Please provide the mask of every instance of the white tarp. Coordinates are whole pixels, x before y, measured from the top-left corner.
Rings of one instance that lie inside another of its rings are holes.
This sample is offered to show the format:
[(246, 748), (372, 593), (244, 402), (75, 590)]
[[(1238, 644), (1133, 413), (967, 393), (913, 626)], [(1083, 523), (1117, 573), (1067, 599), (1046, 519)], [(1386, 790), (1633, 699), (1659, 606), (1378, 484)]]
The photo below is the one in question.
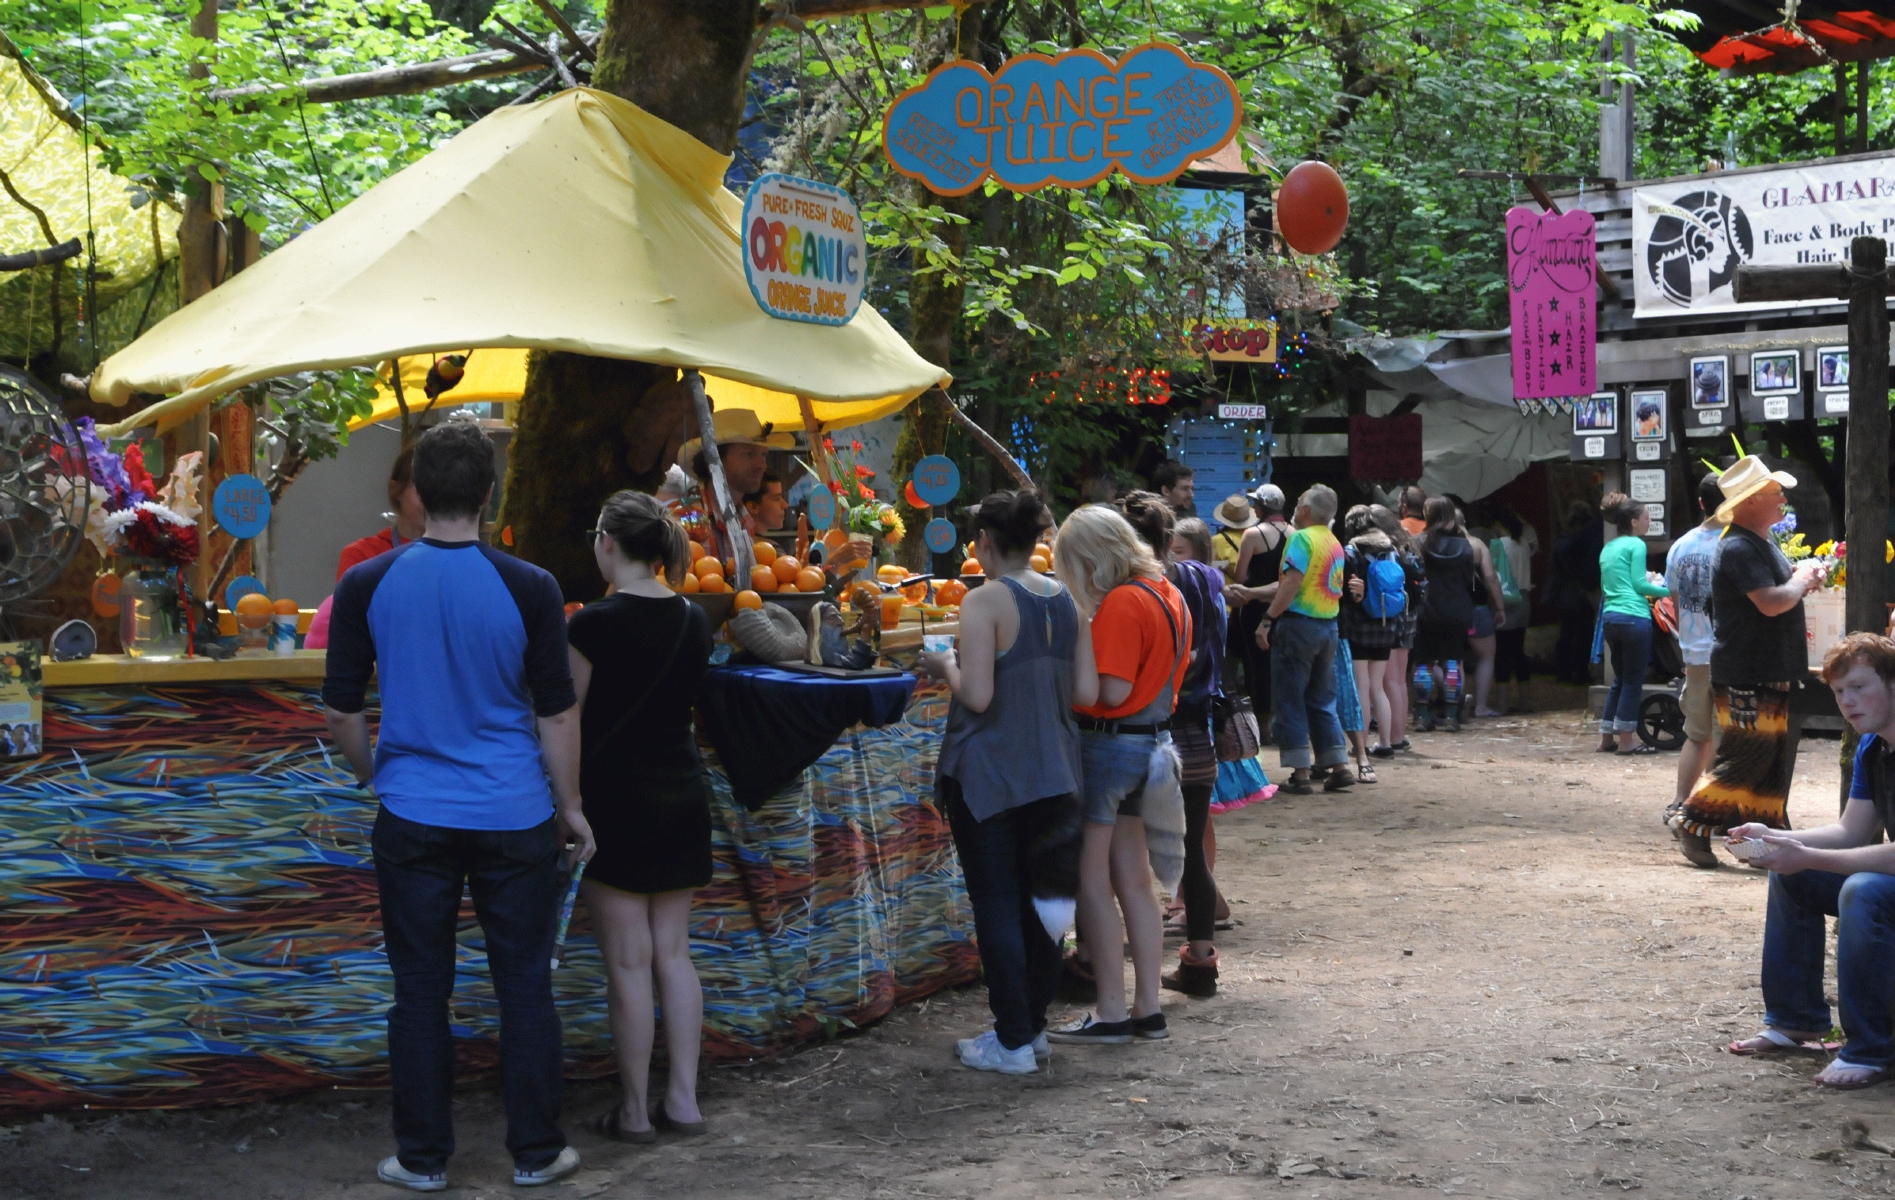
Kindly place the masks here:
[(1717, 174), (1633, 191), (1632, 260), (1637, 318), (1804, 307), (1837, 303), (1836, 299), (1738, 304), (1731, 289), (1738, 265), (1793, 265), (1847, 261), (1851, 239), (1858, 236), (1888, 237), (1895, 232), (1895, 156), (1763, 171)]

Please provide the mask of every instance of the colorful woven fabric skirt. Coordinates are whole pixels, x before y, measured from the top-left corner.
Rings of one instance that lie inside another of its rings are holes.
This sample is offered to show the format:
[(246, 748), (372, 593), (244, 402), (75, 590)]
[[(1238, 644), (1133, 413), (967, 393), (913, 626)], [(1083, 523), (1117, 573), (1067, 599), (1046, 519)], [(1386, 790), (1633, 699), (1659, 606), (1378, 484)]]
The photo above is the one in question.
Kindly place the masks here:
[(1787, 802), (1793, 771), (1788, 723), (1789, 683), (1772, 683), (1740, 687), (1713, 686), (1716, 721), (1723, 736), (1710, 769), (1697, 783), (1675, 822), (1686, 832), (1708, 837), (1722, 835), (1730, 828), (1754, 822), (1778, 829), (1788, 829)]
[(1209, 809), (1214, 814), (1234, 811), (1256, 802), (1269, 799), (1277, 790), (1276, 785), (1270, 784), (1259, 760), (1254, 757), (1235, 761), (1219, 762), (1216, 781)]

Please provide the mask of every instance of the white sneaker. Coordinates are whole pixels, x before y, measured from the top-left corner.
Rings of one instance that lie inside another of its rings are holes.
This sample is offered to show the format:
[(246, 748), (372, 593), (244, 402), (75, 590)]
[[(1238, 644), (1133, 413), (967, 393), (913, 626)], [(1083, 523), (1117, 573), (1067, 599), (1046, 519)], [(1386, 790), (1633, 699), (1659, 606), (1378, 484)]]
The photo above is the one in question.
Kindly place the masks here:
[(555, 1181), (576, 1171), (580, 1164), (580, 1157), (577, 1151), (569, 1145), (562, 1150), (555, 1160), (543, 1167), (532, 1171), (515, 1168), (512, 1182), (517, 1186), (539, 1186)]
[(400, 1162), (398, 1156), (391, 1156), (378, 1163), (377, 1178), (383, 1182), (421, 1192), (444, 1191), (447, 1185), (445, 1173), (421, 1174), (409, 1171)]
[(1044, 1061), (1050, 1058), (1050, 1043), (1047, 1034), (1043, 1031), (1036, 1036), (1030, 1045), (1036, 1061)]
[(1031, 1045), (1007, 1051), (999, 1042), (996, 1034), (990, 1029), (975, 1038), (957, 1041), (957, 1053), (962, 1064), (973, 1069), (1018, 1075), (1038, 1072), (1038, 1066)]

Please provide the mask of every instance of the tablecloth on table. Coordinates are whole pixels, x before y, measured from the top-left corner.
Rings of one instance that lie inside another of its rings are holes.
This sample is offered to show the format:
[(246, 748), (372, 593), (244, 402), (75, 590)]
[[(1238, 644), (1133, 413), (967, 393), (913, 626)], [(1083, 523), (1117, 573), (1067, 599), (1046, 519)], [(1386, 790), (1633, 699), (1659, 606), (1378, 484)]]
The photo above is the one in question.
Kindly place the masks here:
[(738, 805), (756, 813), (770, 797), (789, 785), (833, 747), (843, 732), (859, 724), (879, 729), (900, 719), (916, 687), (913, 674), (854, 679), (840, 679), (760, 665), (718, 668), (708, 673), (699, 700), (700, 729), (716, 749)]

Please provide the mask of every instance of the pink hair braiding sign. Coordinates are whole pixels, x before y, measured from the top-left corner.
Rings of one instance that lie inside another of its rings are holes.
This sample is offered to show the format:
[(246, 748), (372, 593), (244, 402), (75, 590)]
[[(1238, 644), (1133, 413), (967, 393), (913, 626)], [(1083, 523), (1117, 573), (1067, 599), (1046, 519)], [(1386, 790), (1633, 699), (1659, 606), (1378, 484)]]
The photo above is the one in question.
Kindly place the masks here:
[(1514, 395), (1521, 400), (1584, 396), (1596, 390), (1597, 368), (1595, 221), (1585, 210), (1553, 215), (1517, 206), (1507, 211), (1506, 222)]

